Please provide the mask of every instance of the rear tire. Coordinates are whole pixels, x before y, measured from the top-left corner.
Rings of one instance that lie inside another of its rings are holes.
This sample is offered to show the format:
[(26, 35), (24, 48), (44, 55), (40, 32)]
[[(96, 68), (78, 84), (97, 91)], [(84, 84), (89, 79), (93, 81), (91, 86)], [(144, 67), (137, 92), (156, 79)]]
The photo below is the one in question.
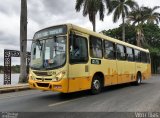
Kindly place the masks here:
[(100, 81), (100, 77), (98, 76), (94, 76), (92, 81), (91, 90), (92, 95), (93, 94), (97, 94), (101, 92), (102, 88), (102, 82)]
[(142, 77), (140, 73), (137, 74), (137, 78), (135, 84), (136, 85), (140, 85), (142, 82)]

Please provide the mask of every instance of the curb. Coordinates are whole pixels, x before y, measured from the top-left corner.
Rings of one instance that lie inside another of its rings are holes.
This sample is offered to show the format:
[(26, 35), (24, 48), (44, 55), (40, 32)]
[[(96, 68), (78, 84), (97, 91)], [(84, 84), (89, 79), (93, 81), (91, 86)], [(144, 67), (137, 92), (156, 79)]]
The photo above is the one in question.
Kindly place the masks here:
[(24, 84), (20, 85), (13, 85), (15, 86), (10, 85), (8, 86), (9, 85), (5, 86), (0, 87), (0, 95), (2, 93), (15, 92), (25, 90), (29, 90), (30, 89), (28, 84)]

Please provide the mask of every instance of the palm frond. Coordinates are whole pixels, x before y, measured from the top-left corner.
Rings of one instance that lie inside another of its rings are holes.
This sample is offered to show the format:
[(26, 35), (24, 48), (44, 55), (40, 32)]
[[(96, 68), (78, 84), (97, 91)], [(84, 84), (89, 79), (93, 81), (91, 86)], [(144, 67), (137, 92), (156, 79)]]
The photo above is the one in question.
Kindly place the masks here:
[(102, 20), (103, 22), (104, 16), (105, 7), (102, 0), (100, 0), (100, 6), (99, 4), (100, 9), (99, 7), (99, 12), (100, 20)]
[(160, 6), (155, 6), (154, 8), (153, 6), (153, 11), (154, 11), (160, 8)]
[(109, 9), (111, 6), (111, 0), (104, 0), (104, 1), (106, 4), (107, 9)]
[(88, 1), (85, 1), (83, 5), (84, 6), (83, 11), (83, 16), (87, 16), (88, 14)]
[(119, 18), (121, 13), (119, 9), (119, 8), (120, 7), (116, 8), (113, 14), (113, 22), (117, 22)]
[(128, 0), (123, 4), (125, 4), (131, 8), (134, 8), (134, 6), (137, 6), (137, 3), (133, 0)]
[(75, 8), (77, 12), (79, 12), (84, 2), (84, 0), (76, 0), (76, 4)]
[(124, 10), (125, 16), (128, 16), (129, 12), (129, 10), (127, 6), (125, 4), (124, 6)]
[(110, 3), (110, 6), (108, 10), (108, 14), (111, 14), (119, 4), (120, 2), (116, 0), (112, 0)]

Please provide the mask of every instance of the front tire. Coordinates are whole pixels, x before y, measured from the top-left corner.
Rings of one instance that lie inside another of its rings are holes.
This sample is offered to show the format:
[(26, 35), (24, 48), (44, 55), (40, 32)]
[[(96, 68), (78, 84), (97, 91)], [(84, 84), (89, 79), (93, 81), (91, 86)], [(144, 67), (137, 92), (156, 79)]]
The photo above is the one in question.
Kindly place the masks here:
[(100, 77), (98, 76), (94, 76), (91, 87), (91, 93), (93, 94), (97, 94), (101, 92), (102, 88), (102, 82), (100, 81)]

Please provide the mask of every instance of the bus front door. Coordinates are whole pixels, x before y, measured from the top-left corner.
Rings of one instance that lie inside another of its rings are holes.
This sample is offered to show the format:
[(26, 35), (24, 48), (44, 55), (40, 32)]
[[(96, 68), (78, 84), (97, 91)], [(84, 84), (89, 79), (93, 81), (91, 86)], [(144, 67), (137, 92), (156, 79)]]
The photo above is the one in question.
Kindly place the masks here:
[(76, 33), (74, 33), (74, 34), (71, 38), (70, 36), (70, 40), (69, 44), (70, 48), (69, 54), (70, 52), (69, 59), (70, 57), (69, 62), (70, 62), (69, 67), (69, 92), (73, 92), (78, 91), (89, 89), (90, 85), (89, 73), (88, 50), (88, 45), (87, 36), (76, 35)]

